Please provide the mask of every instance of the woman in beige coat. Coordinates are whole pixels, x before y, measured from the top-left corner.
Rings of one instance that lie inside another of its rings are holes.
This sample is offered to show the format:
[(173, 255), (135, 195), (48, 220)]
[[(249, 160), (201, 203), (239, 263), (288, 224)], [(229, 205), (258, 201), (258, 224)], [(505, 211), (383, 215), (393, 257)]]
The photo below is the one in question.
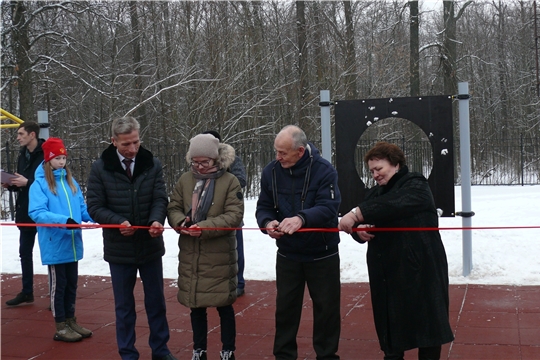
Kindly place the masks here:
[(168, 222), (180, 233), (179, 244), (180, 251), (179, 256), (178, 301), (191, 309), (191, 320), (193, 332), (194, 349), (192, 359), (206, 359), (207, 341), (207, 307), (216, 307), (220, 315), (222, 348), (221, 359), (234, 359), (235, 341), (236, 334), (234, 309), (232, 305), (236, 299), (237, 276), (237, 259), (235, 229), (239, 227), (242, 221), (244, 210), (244, 202), (240, 184), (236, 177), (226, 170), (235, 158), (234, 148), (221, 142), (210, 134), (200, 134), (191, 139), (186, 159), (191, 166), (191, 170), (182, 175), (175, 186), (168, 207)]

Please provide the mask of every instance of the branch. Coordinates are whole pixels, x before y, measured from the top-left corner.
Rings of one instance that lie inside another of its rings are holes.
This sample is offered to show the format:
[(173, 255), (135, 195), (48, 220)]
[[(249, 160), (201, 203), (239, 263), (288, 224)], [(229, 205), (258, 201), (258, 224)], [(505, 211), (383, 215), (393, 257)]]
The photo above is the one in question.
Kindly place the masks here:
[(468, 5), (472, 4), (474, 2), (471, 0), (469, 0), (462, 6), (458, 13), (455, 17), (456, 22), (461, 16), (462, 16), (464, 11)]
[(158, 92), (144, 100), (128, 111), (124, 116), (128, 116), (140, 107), (151, 100), (158, 96), (163, 92), (180, 86), (194, 82), (213, 82), (218, 80), (208, 79), (192, 79), (194, 80), (190, 80), (182, 81), (176, 84), (160, 89)]

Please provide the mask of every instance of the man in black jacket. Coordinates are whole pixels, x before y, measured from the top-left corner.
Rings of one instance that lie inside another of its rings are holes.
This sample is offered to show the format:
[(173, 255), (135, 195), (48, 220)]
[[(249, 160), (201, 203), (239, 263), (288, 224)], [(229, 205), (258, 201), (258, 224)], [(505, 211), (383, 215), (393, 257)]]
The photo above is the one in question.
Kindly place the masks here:
[(338, 213), (341, 197), (337, 184), (337, 172), (333, 166), (321, 156), (318, 150), (313, 144), (308, 142), (305, 134), (299, 127), (290, 125), (283, 128), (276, 137), (274, 143), (276, 158), (263, 169), (261, 180), (261, 190), (257, 204), (256, 216), (259, 227), (272, 238), (276, 240), (278, 249), (276, 259), (276, 327), (273, 352), (276, 360), (292, 360), (298, 357), (296, 338), (300, 323), (306, 283), (313, 303), (313, 344), (318, 360), (340, 359), (337, 353), (340, 334), (340, 262), (338, 246), (340, 240), (338, 232), (298, 231), (302, 228), (336, 228), (338, 223)]
[[(135, 347), (135, 330), (136, 318), (135, 301), (133, 293), (138, 271), (143, 284), (146, 311), (150, 330), (149, 342), (153, 360), (171, 360), (175, 359), (167, 347), (169, 336), (163, 285), (163, 270), (162, 257), (165, 251), (162, 233), (168, 203), (161, 162), (140, 145), (139, 130), (140, 124), (132, 117), (125, 117), (114, 120), (112, 126), (112, 143), (92, 165), (87, 187), (87, 202), (88, 210), (94, 220), (100, 224), (116, 224), (120, 228), (103, 228), (104, 250), (104, 258), (109, 264), (115, 302), (117, 342), (121, 359), (135, 360), (139, 358), (139, 353)], [(133, 228), (137, 226), (146, 227), (141, 229)]]
[[(21, 147), (19, 155), (17, 168), (16, 177), (11, 180), (11, 185), (3, 184), (2, 185), (17, 194), (16, 205), (16, 223), (35, 223), (30, 218), (28, 214), (29, 196), (29, 189), (34, 180), (34, 175), (35, 171), (44, 158), (41, 146), (44, 140), (38, 138), (40, 130), (38, 122), (28, 121), (20, 125), (17, 132), (17, 139)], [(21, 292), (14, 298), (6, 302), (7, 305), (18, 305), (22, 303), (31, 303), (34, 301), (33, 288), (33, 250), (35, 242), (35, 236), (37, 232), (36, 227), (32, 226), (25, 227), (19, 226), (20, 233), (19, 244), (20, 242), (19, 253), (21, 261), (23, 287)]]

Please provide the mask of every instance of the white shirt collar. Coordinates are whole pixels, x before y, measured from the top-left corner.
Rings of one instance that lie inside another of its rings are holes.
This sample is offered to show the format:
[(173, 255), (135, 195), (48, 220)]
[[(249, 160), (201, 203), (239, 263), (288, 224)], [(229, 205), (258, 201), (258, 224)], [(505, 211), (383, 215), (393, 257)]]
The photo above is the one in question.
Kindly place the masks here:
[[(116, 150), (118, 157), (121, 163), (123, 168), (124, 168), (125, 170), (126, 166), (123, 162), (124, 158), (125, 159), (127, 158), (125, 157), (118, 152), (118, 150)], [(132, 170), (134, 169), (135, 159), (134, 157), (132, 160), (131, 166), (130, 166)]]

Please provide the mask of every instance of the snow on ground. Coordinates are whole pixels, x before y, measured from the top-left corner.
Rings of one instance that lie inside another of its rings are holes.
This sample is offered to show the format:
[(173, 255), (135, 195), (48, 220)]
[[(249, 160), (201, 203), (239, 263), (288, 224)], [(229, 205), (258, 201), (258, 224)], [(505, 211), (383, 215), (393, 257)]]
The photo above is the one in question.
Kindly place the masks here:
[[(473, 186), (472, 191), (472, 209), (476, 214), (472, 219), (472, 227), (539, 226), (534, 229), (512, 229), (472, 230), (473, 270), (467, 278), (462, 275), (462, 230), (442, 230), (441, 235), (447, 252), (451, 284), (473, 284), (540, 285), (540, 210), (538, 206), (540, 202), (540, 186)], [(245, 256), (246, 265), (245, 274), (246, 280), (275, 280), (275, 258), (276, 248), (273, 240), (259, 231), (254, 217), (256, 200), (252, 199), (245, 202), (244, 230)], [(365, 257), (367, 246), (356, 243), (348, 234), (340, 233), (341, 240), (340, 249), (342, 282), (367, 282), (368, 278)], [(108, 263), (103, 260), (103, 247), (100, 229), (85, 229), (83, 233), (85, 255), (79, 264), (79, 275), (109, 275)], [(14, 226), (1, 226), (2, 260), (2, 273), (21, 273), (18, 252), (18, 229)], [(164, 277), (173, 279), (177, 277), (178, 236), (174, 230), (168, 228), (164, 233), (166, 253), (163, 259), (164, 265)], [(455, 218), (440, 218), (440, 228), (462, 227), (462, 220), (459, 216)], [(36, 274), (47, 274), (47, 268), (41, 264), (37, 239), (34, 254), (34, 266)], [(461, 188), (456, 186), (456, 212), (461, 210)]]

